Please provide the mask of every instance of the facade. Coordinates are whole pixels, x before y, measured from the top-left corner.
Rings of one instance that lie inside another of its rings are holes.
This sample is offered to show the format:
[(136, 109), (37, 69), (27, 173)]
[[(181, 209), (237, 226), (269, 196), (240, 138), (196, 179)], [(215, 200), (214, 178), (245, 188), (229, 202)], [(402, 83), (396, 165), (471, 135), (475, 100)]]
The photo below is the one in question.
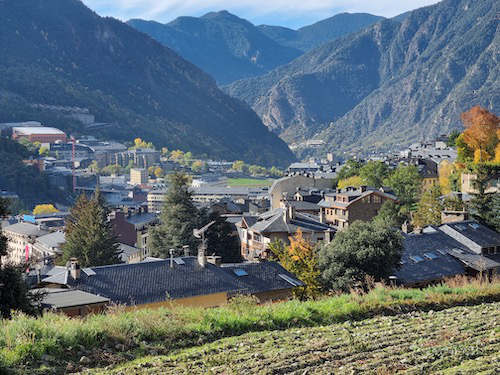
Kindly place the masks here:
[[(476, 194), (479, 192), (475, 186), (475, 182), (477, 178), (477, 174), (465, 173), (461, 173), (461, 192), (469, 194)], [(491, 177), (488, 181), (486, 185), (485, 193), (496, 193), (500, 192), (500, 172)]]
[(7, 256), (1, 258), (1, 263), (10, 263), (18, 265), (23, 263), (31, 258), (33, 254), (33, 246), (37, 238), (47, 234), (49, 232), (41, 229), (38, 225), (27, 223), (17, 223), (12, 225), (4, 227), (2, 230), (7, 239)]
[(136, 166), (140, 168), (147, 168), (156, 164), (160, 163), (161, 152), (153, 149), (135, 149), (117, 153), (112, 156), (111, 161), (112, 164), (117, 164), (125, 168), (131, 162)]
[(363, 186), (359, 188), (348, 187), (335, 193), (325, 194), (324, 199), (318, 204), (321, 208), (321, 221), (335, 227), (340, 230), (347, 228), (352, 223), (357, 220), (366, 221), (372, 220), (378, 213), (381, 207), (388, 200), (397, 201), (395, 196), (373, 188)]
[(289, 207), (272, 210), (257, 216), (244, 216), (236, 225), (240, 239), (241, 247), (241, 254), (244, 259), (251, 260), (267, 258), (269, 254), (269, 245), (275, 241), (280, 240), (285, 244), (289, 244), (289, 237), (295, 235), (299, 230), (303, 232), (303, 237), (312, 243), (316, 243), (321, 241), (330, 242), (333, 238), (335, 230), (328, 225), (320, 222), (316, 217), (295, 212), (293, 206), (287, 206)]
[(134, 168), (130, 169), (130, 185), (134, 185), (132, 186), (147, 184), (148, 182), (148, 173), (146, 169), (144, 168)]
[(133, 214), (129, 212), (116, 211), (112, 213), (111, 223), (112, 223), (114, 231), (118, 238), (119, 242), (131, 246), (137, 247), (141, 249), (147, 249), (148, 245), (149, 232), (149, 228), (157, 224), (158, 220), (157, 216), (151, 213), (143, 213)]
[(67, 137), (65, 133), (58, 129), (50, 127), (40, 127), (12, 127), (12, 139), (17, 140), (24, 138), (31, 142), (48, 143), (54, 143), (58, 141), (65, 142), (67, 141)]
[(150, 191), (149, 191), (147, 195), (147, 202), (148, 212), (153, 213), (157, 213), (161, 212), (164, 204), (165, 198), (167, 193), (167, 189), (154, 189)]
[(37, 238), (32, 247), (32, 258), (36, 260), (43, 260), (48, 258), (53, 259), (59, 258), (62, 254), (62, 246), (65, 242), (65, 233), (62, 231), (57, 231), (40, 236)]

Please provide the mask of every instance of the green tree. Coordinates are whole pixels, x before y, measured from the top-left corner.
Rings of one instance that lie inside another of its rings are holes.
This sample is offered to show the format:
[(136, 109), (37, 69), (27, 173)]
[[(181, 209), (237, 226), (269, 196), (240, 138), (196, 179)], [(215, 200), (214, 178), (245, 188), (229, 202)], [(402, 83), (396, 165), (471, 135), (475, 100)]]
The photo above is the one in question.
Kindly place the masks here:
[(500, 208), (500, 193), (486, 193), (488, 182), (494, 174), (498, 173), (498, 167), (493, 165), (491, 166), (483, 164), (475, 166), (474, 170), (477, 177), (474, 182), (474, 186), (477, 191), (472, 197), (470, 204), (470, 211), (474, 219), (483, 224), (492, 228), (496, 228), (497, 232), (500, 228), (500, 214), (499, 216)]
[(232, 168), (235, 171), (244, 172), (247, 168), (246, 164), (242, 161), (240, 160), (238, 160), (234, 162), (233, 161)]
[(362, 186), (364, 183), (363, 179), (359, 176), (352, 176), (345, 179), (343, 179), (339, 180), (337, 186), (339, 189), (343, 189), (347, 187), (357, 187), (355, 188)]
[(205, 170), (206, 170), (206, 163), (200, 160), (197, 160), (192, 163), (191, 168), (194, 173), (199, 173)]
[(353, 288), (369, 289), (368, 278), (372, 278), (376, 281), (387, 279), (399, 265), (403, 249), (403, 239), (398, 231), (385, 225), (356, 221), (345, 230), (338, 232), (332, 242), (323, 246), (319, 254), (319, 265), (322, 272), (322, 276), (327, 286), (333, 289), (346, 292)]
[(165, 176), (165, 174), (162, 168), (160, 167), (156, 167), (154, 171), (154, 175), (158, 178), (161, 178)]
[(234, 234), (232, 225), (226, 221), (226, 218), (220, 216), (217, 212), (214, 212), (209, 214), (204, 213), (199, 215), (206, 217), (204, 221), (203, 219), (200, 226), (215, 221), (215, 223), (206, 231), (207, 247), (207, 255), (214, 255), (221, 256), (223, 263), (238, 263), (242, 260), (238, 236)]
[[(35, 307), (36, 302), (41, 298), (41, 293), (40, 295), (29, 293), (29, 289), (23, 276), (27, 266), (23, 265), (17, 267), (9, 264), (3, 265), (0, 262), (0, 318), (7, 319), (11, 317), (11, 311), (18, 310), (28, 314), (34, 315), (37, 311)], [(0, 257), (7, 255), (7, 238), (0, 232)], [(5, 217), (8, 213), (9, 202), (4, 199), (0, 199), (0, 217)]]
[(429, 225), (441, 225), (441, 212), (443, 208), (441, 203), (439, 199), (441, 192), (438, 186), (436, 186), (431, 189), (424, 192), (421, 197), (418, 203), (417, 210), (413, 216), (413, 226), (422, 228)]
[(281, 170), (274, 166), (270, 168), (269, 172), (270, 176), (278, 178), (279, 177), (281, 177), (285, 174)]
[(384, 179), (388, 177), (389, 173), (389, 168), (385, 163), (377, 161), (368, 161), (365, 165), (361, 167), (359, 171), (359, 175), (363, 180), (364, 184), (371, 187), (379, 188), (383, 186)]
[(177, 172), (168, 176), (169, 187), (165, 198), (165, 202), (160, 217), (161, 224), (151, 229), (151, 250), (153, 255), (165, 258), (169, 256), (169, 251), (171, 248), (178, 249), (185, 245), (189, 245), (191, 249), (196, 248), (197, 242), (193, 235), (193, 231), (199, 223), (199, 214), (191, 199), (191, 194), (189, 190), (189, 179), (187, 175), (183, 173)]
[(111, 164), (101, 169), (101, 173), (104, 175), (118, 175), (121, 173), (121, 169), (120, 165), (116, 164)]
[(277, 241), (271, 244), (270, 249), (273, 255), (285, 269), (297, 276), (305, 285), (294, 290), (294, 294), (301, 299), (308, 298), (315, 298), (320, 296), (323, 286), (321, 276), (321, 272), (319, 268), (319, 257), (317, 249), (308, 241), (304, 238), (302, 233), (299, 229), (295, 235), (289, 238), (290, 242), (290, 246), (285, 246), (281, 241)]
[(457, 130), (453, 130), (448, 137), (447, 144), (448, 147), (455, 147), (457, 138), (459, 137), (461, 133)]
[(62, 248), (63, 252), (63, 262), (67, 262), (70, 258), (77, 258), (82, 267), (87, 267), (107, 265), (121, 263), (119, 245), (111, 224), (108, 219), (109, 212), (98, 188), (90, 200), (85, 195), (81, 195), (73, 207), (71, 208), (70, 215), (66, 223), (66, 241)]
[(416, 166), (411, 165), (409, 166), (399, 165), (388, 178), (384, 179), (384, 184), (392, 188), (400, 203), (410, 208), (415, 202), (416, 204), (421, 188), (421, 177)]
[(396, 228), (400, 228), (404, 222), (408, 220), (408, 216), (404, 212), (401, 205), (391, 200), (387, 200), (381, 207), (377, 215), (373, 220), (373, 222), (378, 224)]
[(361, 162), (354, 160), (348, 160), (342, 168), (337, 175), (338, 180), (346, 179), (350, 177), (357, 176), (359, 175), (360, 170), (363, 165)]

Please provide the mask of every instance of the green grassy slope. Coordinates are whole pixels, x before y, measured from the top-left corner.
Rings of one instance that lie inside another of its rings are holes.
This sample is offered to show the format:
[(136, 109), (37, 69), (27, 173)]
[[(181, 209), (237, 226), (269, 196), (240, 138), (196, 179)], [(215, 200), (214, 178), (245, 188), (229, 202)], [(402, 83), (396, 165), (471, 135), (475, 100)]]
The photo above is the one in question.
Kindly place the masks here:
[(111, 369), (91, 371), (98, 374), (295, 374), (393, 374), (397, 373), (420, 374), (497, 374), (500, 369), (500, 330), (498, 326), (500, 302), (470, 307), (458, 307), (438, 312), (416, 312), (394, 316), (381, 316), (371, 319), (313, 328), (289, 329), (281, 332), (271, 331), (252, 333), (220, 340), (213, 343), (181, 351), (169, 356), (149, 357)]
[[(500, 281), (489, 283), (478, 283), (441, 285), (424, 289), (400, 289), (378, 288), (365, 295), (350, 294), (325, 298), (317, 301), (295, 301), (259, 306), (248, 298), (241, 298), (226, 306), (214, 309), (175, 308), (126, 312), (119, 308), (104, 315), (90, 316), (84, 319), (71, 319), (62, 315), (48, 314), (38, 319), (17, 315), (11, 321), (0, 321), (0, 373), (27, 374), (65, 373), (68, 366), (73, 370), (83, 370), (90, 367), (104, 368), (147, 356), (170, 355), (182, 349), (202, 350), (195, 348), (229, 337), (251, 334), (243, 337), (258, 337), (265, 344), (267, 335), (261, 336), (257, 333), (274, 331), (276, 337), (287, 337), (290, 329), (325, 326), (364, 320), (383, 315), (395, 317), (400, 314), (410, 313), (409, 317), (417, 317), (425, 311), (438, 311), (458, 306), (469, 306), (494, 303), (497, 314), (500, 301)], [(494, 320), (487, 317), (489, 309), (485, 307), (485, 323)], [(235, 360), (235, 365), (244, 360), (238, 356)], [(258, 354), (267, 355), (260, 351), (250, 351)], [(413, 339), (407, 345), (415, 344)], [(179, 367), (184, 361), (178, 361)]]

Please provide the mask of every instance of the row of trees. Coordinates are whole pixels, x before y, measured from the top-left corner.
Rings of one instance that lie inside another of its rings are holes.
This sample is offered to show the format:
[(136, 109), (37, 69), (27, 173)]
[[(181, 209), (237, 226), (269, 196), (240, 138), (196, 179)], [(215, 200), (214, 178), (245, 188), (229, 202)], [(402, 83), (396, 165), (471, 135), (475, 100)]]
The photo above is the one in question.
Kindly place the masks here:
[(278, 178), (284, 176), (284, 172), (276, 167), (274, 166), (268, 169), (264, 167), (256, 165), (249, 165), (244, 162), (240, 160), (236, 160), (238, 161), (233, 162), (232, 169), (235, 171), (243, 173), (248, 173), (253, 176), (258, 177), (266, 177), (268, 176)]

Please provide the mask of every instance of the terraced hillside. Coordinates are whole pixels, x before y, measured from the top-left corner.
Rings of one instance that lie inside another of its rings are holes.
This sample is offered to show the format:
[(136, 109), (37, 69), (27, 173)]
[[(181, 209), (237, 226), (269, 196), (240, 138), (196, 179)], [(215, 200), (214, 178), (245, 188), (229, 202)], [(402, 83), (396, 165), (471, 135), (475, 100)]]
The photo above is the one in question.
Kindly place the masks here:
[(92, 370), (93, 374), (299, 374), (417, 374), (500, 374), (500, 303), (491, 303), (470, 307), (456, 307), (441, 311), (415, 312), (393, 316), (382, 316), (356, 322), (349, 321), (345, 323), (313, 328), (290, 329), (285, 331), (266, 331), (228, 338), (198, 347), (182, 350), (168, 356), (148, 357), (113, 369)]

